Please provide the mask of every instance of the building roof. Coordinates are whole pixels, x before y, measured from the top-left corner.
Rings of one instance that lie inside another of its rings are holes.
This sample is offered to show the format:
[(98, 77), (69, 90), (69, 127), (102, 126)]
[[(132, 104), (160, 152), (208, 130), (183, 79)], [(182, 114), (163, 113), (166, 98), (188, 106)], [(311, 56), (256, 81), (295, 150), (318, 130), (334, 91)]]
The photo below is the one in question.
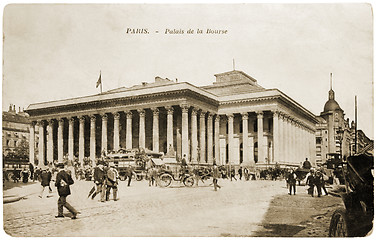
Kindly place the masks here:
[(338, 110), (342, 110), (339, 105), (334, 99), (331, 99), (327, 101), (324, 106), (324, 112), (334, 111)]
[(2, 121), (9, 122), (20, 123), (29, 124), (30, 122), (30, 121), (27, 115), (23, 113), (21, 114), (19, 114), (11, 112), (5, 112), (5, 110), (2, 114)]

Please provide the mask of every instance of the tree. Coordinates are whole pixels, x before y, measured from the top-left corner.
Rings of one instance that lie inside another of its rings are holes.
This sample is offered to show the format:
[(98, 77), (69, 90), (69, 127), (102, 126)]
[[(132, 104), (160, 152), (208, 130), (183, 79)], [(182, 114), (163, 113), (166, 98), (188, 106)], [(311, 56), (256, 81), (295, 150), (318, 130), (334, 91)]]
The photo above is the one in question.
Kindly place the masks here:
[(22, 139), (18, 145), (18, 146), (15, 147), (14, 154), (16, 158), (23, 159), (28, 159), (29, 157), (29, 145), (28, 141), (25, 140), (27, 139)]

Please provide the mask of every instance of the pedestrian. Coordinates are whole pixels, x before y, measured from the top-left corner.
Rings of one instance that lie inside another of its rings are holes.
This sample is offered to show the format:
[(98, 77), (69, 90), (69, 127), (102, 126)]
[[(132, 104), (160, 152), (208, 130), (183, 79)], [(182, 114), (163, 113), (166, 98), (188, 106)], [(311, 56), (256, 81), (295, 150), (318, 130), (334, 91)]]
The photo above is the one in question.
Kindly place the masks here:
[(241, 166), (240, 167), (238, 170), (239, 178), (241, 181), (242, 177), (243, 170)]
[(232, 168), (230, 172), (230, 178), (231, 176), (230, 180), (232, 181), (233, 177), (237, 182), (237, 180), (235, 176), (235, 168)]
[(315, 179), (314, 171), (312, 168), (308, 174), (307, 178), (306, 185), (310, 186), (309, 187), (307, 191), (308, 191), (308, 195), (309, 193), (313, 198), (314, 194), (314, 190), (315, 182), (314, 177)]
[(12, 178), (15, 184), (17, 182), (18, 184), (19, 180), (19, 172), (15, 167), (13, 170), (13, 174)]
[(25, 168), (27, 167), (24, 167), (22, 173), (21, 171), (22, 177), (22, 181), (23, 183), (27, 183), (29, 178), (29, 171)]
[(136, 176), (136, 174), (133, 168), (133, 166), (129, 165), (126, 169), (125, 175), (128, 180), (128, 185), (127, 183), (128, 188), (130, 186), (131, 182), (133, 176)]
[(323, 180), (323, 176), (321, 172), (322, 171), (317, 170), (315, 173), (315, 175), (314, 182), (317, 190), (318, 196), (319, 197), (321, 197), (322, 193), (321, 188), (322, 190), (322, 185), (324, 181)]
[(40, 179), (41, 169), (37, 167), (35, 167), (34, 178), (33, 177), (33, 182), (36, 181), (38, 181)]
[[(52, 178), (52, 176), (51, 172), (47, 171), (47, 167), (45, 167), (42, 171), (40, 175), (41, 180), (41, 184), (42, 188), (41, 192), (39, 196), (41, 198), (43, 198), (43, 194), (44, 192), (47, 187), (50, 188), (50, 182)], [(49, 192), (50, 192), (53, 190), (51, 189)], [(48, 195), (47, 196), (48, 198)]]
[(213, 179), (214, 191), (218, 191), (217, 190), (218, 187), (220, 190), (221, 186), (218, 185), (218, 179), (220, 176), (219, 170), (216, 164), (217, 163), (213, 163)]
[(289, 195), (293, 194), (292, 193), (292, 189), (293, 191), (295, 196), (296, 192), (296, 182), (297, 176), (293, 170), (294, 169), (290, 169), (287, 177), (287, 181), (289, 185)]
[(324, 191), (325, 195), (328, 195), (328, 192), (327, 192), (325, 184), (326, 184), (326, 183), (329, 179), (329, 178), (325, 173), (324, 169), (321, 169), (321, 173), (323, 177), (322, 178), (322, 182), (321, 186), (322, 184), (322, 188)]
[(69, 185), (75, 184), (71, 176), (64, 169), (64, 164), (62, 163), (58, 163), (57, 166), (59, 169), (59, 171), (56, 177), (56, 180), (55, 185), (57, 188), (59, 196), (58, 203), (57, 201), (58, 207), (58, 215), (54, 217), (58, 218), (62, 218), (64, 217), (63, 212), (63, 207), (67, 208), (70, 213), (71, 211), (72, 215), (71, 219), (76, 219), (77, 217), (78, 212), (66, 201), (67, 195), (68, 197), (71, 193)]
[(30, 180), (33, 180), (34, 175), (33, 177), (34, 173), (34, 167), (32, 163), (29, 163), (30, 178)]
[(117, 198), (117, 193), (118, 187), (117, 189), (118, 183), (118, 175), (119, 177), (117, 170), (115, 169), (115, 165), (114, 163), (110, 163), (109, 168), (106, 175), (107, 179), (106, 184), (107, 182), (106, 193), (106, 201), (109, 201), (109, 197), (111, 189), (113, 190), (113, 200), (115, 201), (119, 200)]
[(97, 194), (102, 194), (99, 196), (101, 196), (100, 200), (101, 202), (105, 202), (105, 193), (106, 189), (105, 182), (106, 178), (105, 174), (104, 167), (103, 163), (100, 161), (98, 161), (97, 165), (94, 169), (94, 182), (96, 185), (96, 190), (93, 194), (91, 198), (93, 200)]
[(249, 180), (250, 177), (248, 168), (244, 168), (244, 177), (246, 181), (250, 181)]

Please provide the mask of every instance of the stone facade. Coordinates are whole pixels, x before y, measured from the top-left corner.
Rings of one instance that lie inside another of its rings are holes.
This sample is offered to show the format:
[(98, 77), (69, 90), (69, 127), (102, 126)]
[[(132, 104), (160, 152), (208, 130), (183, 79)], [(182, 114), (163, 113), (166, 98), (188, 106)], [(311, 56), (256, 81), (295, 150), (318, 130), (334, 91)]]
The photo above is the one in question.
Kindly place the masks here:
[[(3, 156), (7, 156), (9, 153), (14, 152), (15, 148), (23, 141), (29, 142), (29, 129), (30, 123), (29, 116), (19, 108), (18, 113), (14, 105), (10, 105), (8, 111), (3, 111), (2, 116), (2, 142)], [(36, 146), (34, 143), (34, 150)]]
[[(80, 162), (87, 156), (94, 162), (96, 158), (100, 157), (103, 150), (116, 150), (120, 148), (144, 148), (154, 151), (168, 153), (172, 149), (180, 159), (184, 154), (190, 163), (226, 164), (239, 165), (252, 165), (256, 163), (260, 165), (273, 164), (298, 165), (306, 158), (315, 160), (315, 126), (318, 122), (314, 114), (277, 89), (265, 89), (257, 84), (257, 80), (242, 72), (236, 70), (216, 75), (216, 81), (212, 85), (199, 87), (186, 82), (177, 82), (157, 77), (154, 83), (146, 83), (128, 88), (118, 88), (96, 95), (50, 102), (31, 104), (26, 111), (30, 115), (31, 121), (39, 126), (39, 158), (52, 162), (54, 160), (63, 161), (63, 156), (68, 155), (69, 160), (77, 156)], [(31, 125), (30, 134), (35, 128)]]
[(355, 124), (353, 120), (350, 127), (349, 118), (345, 119), (345, 114), (335, 99), (335, 91), (331, 88), (328, 93), (328, 99), (324, 106), (324, 109), (318, 117), (317, 115), (318, 122), (316, 125), (316, 163), (321, 164), (325, 163), (327, 159), (327, 154), (333, 153), (340, 154), (343, 156), (349, 156), (359, 152), (365, 147), (373, 143), (361, 130), (357, 130), (358, 135), (357, 146), (357, 150), (355, 150)]

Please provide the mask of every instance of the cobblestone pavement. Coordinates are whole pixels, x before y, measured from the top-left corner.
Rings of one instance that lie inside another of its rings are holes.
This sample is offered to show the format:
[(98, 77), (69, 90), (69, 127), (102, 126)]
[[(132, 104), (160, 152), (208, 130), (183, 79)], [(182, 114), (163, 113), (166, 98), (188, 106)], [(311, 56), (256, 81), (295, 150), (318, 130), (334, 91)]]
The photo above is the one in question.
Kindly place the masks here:
[[(242, 236), (282, 236), (284, 231), (270, 235), (271, 229), (267, 224), (282, 224), (300, 227), (299, 232), (295, 228), (290, 231), (295, 231), (294, 236), (315, 236), (326, 227), (319, 225), (314, 221), (322, 223), (322, 217), (338, 199), (328, 196), (319, 199), (310, 197), (304, 193), (304, 187), (298, 187), (298, 195), (294, 196), (287, 195), (287, 190), (284, 181), (238, 181), (220, 180), (221, 190), (214, 192), (208, 181), (198, 187), (186, 188), (177, 184), (170, 188), (149, 187), (147, 181), (133, 182), (131, 187), (126, 187), (125, 181), (119, 184), (119, 201), (111, 201), (104, 203), (98, 202), (99, 196), (94, 200), (86, 199), (93, 182), (77, 181), (72, 187), (72, 195), (68, 197), (68, 201), (81, 213), (76, 220), (71, 220), (66, 212), (66, 218), (58, 219), (54, 217), (57, 213), (57, 197), (56, 190), (47, 198), (40, 199), (38, 196), (40, 188), (39, 184), (29, 185), (25, 188), (9, 189), (15, 193), (21, 191), (29, 194), (22, 200), (3, 205), (3, 220), (5, 232), (15, 237), (98, 236), (167, 236), (176, 237), (183, 236), (187, 237), (196, 236), (216, 237), (225, 236), (237, 237)], [(294, 207), (303, 202), (300, 212), (301, 217), (295, 218), (296, 211)], [(328, 207), (316, 207), (316, 201)], [(331, 198), (334, 202), (326, 201)]]

